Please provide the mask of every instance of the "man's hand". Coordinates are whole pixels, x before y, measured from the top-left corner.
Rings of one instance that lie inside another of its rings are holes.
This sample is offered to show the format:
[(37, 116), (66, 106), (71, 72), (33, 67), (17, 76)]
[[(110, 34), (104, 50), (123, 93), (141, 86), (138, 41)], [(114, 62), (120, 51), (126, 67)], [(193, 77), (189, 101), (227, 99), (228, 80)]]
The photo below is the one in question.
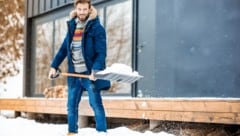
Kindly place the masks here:
[(56, 69), (55, 68), (51, 68), (49, 72), (48, 78), (51, 80), (52, 80), (51, 76), (56, 75)]
[(92, 71), (91, 75), (89, 75), (89, 79), (93, 81), (96, 81), (97, 80), (94, 75)]

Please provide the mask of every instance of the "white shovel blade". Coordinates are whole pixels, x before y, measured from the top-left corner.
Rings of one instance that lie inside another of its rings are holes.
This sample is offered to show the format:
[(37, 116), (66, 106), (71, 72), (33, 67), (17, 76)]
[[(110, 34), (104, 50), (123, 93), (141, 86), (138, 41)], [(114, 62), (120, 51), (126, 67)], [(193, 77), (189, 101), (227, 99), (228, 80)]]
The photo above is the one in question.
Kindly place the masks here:
[(120, 82), (129, 83), (133, 83), (143, 77), (144, 76), (138, 75), (129, 75), (120, 73), (116, 73), (110, 72), (108, 73), (97, 73), (94, 75), (97, 79), (101, 79), (113, 81)]

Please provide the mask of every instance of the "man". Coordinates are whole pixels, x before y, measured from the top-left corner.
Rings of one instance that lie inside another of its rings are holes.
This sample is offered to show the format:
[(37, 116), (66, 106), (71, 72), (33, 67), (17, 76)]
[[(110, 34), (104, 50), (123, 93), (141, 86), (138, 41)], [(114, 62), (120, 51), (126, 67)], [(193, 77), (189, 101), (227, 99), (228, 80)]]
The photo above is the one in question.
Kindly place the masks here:
[(68, 26), (68, 31), (66, 36), (58, 52), (54, 58), (52, 62), (51, 67), (49, 74), (49, 78), (57, 73), (56, 71), (66, 56), (68, 60), (68, 73), (76, 73), (87, 74), (89, 75), (89, 79), (84, 78), (68, 77), (67, 81), (68, 81), (67, 118), (68, 116), (68, 136), (78, 134), (78, 109), (82, 94), (85, 89), (88, 93), (90, 106), (93, 110), (96, 123), (96, 130), (100, 132), (106, 132), (107, 128), (105, 113), (100, 92), (100, 90), (105, 90), (109, 89), (110, 85), (110, 81), (95, 79), (94, 74), (98, 71), (105, 69), (106, 49), (106, 36), (105, 29), (101, 25), (97, 16), (96, 10), (92, 9), (91, 5), (90, 0), (75, 0), (74, 5), (77, 16), (73, 18), (67, 22)]

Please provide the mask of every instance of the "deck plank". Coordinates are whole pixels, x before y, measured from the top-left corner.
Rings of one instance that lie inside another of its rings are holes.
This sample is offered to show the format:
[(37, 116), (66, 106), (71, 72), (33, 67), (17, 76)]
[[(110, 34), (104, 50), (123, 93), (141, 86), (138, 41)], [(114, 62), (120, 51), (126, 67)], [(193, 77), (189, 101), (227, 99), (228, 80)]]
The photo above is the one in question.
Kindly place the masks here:
[[(222, 99), (166, 99), (128, 98), (124, 99), (108, 98), (103, 98), (103, 102), (106, 112), (107, 117), (140, 119), (159, 120), (177, 121), (192, 122), (218, 123), (226, 124), (240, 124), (240, 100)], [(66, 115), (66, 99), (57, 99), (35, 98), (0, 98), (0, 110), (9, 110), (27, 112), (38, 113), (61, 114)], [(83, 98), (81, 102), (79, 108), (79, 115), (88, 116), (93, 116), (93, 113), (87, 98)]]

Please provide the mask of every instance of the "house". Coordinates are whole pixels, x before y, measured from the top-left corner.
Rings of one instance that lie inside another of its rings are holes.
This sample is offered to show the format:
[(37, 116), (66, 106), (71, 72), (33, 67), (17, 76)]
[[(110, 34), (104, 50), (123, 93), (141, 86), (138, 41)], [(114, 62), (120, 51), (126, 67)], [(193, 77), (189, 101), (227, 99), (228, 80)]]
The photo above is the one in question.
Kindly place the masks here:
[[(113, 83), (112, 88), (108, 91), (103, 92), (103, 96), (107, 97), (104, 102), (109, 117), (139, 118), (143, 119), (217, 123), (236, 124), (240, 124), (239, 113), (240, 115), (240, 65), (239, 61), (240, 55), (240, 2), (237, 0), (203, 0), (199, 1), (187, 0), (92, 0), (92, 4), (98, 9), (98, 13), (102, 24), (106, 29), (108, 40), (108, 49), (107, 66), (117, 62), (127, 64), (145, 77), (132, 85), (126, 84)], [(65, 79), (61, 79), (53, 81), (47, 80), (47, 75), (49, 68), (49, 64), (61, 44), (66, 32), (66, 22), (69, 18), (69, 13), (73, 8), (73, 0), (26, 0), (25, 51), (25, 59), (24, 63), (25, 69), (24, 92), (27, 97), (33, 101), (38, 97), (43, 97), (43, 92), (44, 88), (58, 85), (65, 84)], [(88, 116), (89, 110), (86, 102), (81, 106), (87, 108), (79, 114)], [(60, 109), (52, 109), (50, 113), (54, 113), (59, 110), (66, 114), (62, 108), (64, 104), (62, 104)], [(67, 61), (60, 67), (64, 72)], [(52, 107), (61, 100), (53, 100)], [(41, 102), (47, 102), (41, 98)], [(38, 108), (38, 113), (42, 110)]]

